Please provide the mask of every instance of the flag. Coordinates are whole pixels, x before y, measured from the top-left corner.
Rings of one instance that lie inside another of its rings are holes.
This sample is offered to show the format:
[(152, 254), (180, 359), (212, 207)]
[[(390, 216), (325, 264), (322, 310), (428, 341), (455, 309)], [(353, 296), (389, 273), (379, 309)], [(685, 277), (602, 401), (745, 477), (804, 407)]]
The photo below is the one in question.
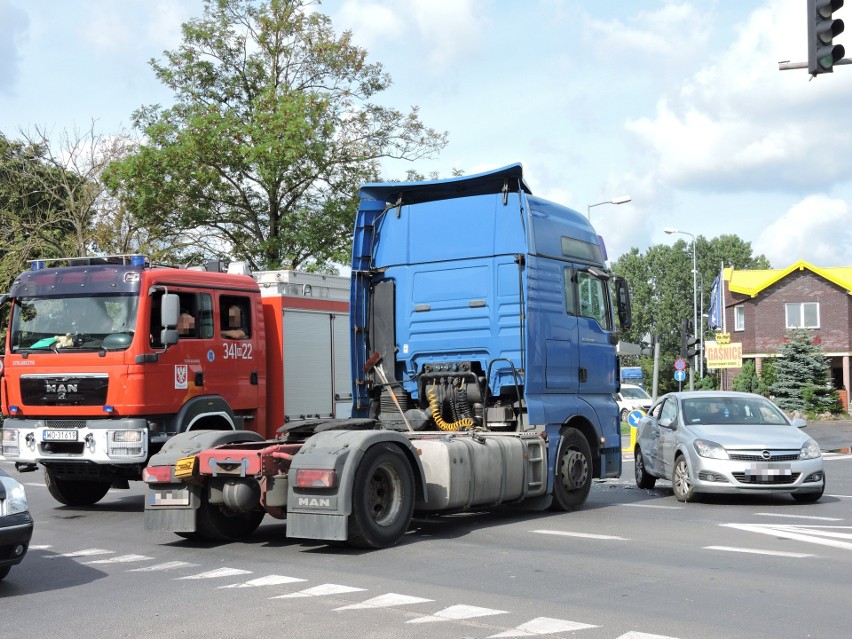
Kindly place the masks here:
[(721, 281), (721, 275), (717, 275), (711, 287), (710, 294), (710, 305), (708, 313), (708, 325), (711, 330), (719, 330), (723, 328), (722, 315), (724, 311)]

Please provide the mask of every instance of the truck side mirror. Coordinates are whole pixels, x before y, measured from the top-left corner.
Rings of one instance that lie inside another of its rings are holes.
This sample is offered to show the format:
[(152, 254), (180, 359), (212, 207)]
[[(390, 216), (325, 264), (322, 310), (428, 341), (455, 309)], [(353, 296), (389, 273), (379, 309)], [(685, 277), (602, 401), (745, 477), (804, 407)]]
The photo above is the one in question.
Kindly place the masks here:
[(630, 295), (627, 281), (622, 277), (615, 278), (615, 293), (619, 323), (622, 329), (626, 331), (630, 329), (632, 325), (632, 313)]
[(161, 333), (161, 342), (164, 346), (175, 345), (178, 341), (178, 336), (177, 327), (180, 310), (180, 304), (179, 295), (167, 293), (162, 296), (161, 307), (161, 325), (164, 327)]

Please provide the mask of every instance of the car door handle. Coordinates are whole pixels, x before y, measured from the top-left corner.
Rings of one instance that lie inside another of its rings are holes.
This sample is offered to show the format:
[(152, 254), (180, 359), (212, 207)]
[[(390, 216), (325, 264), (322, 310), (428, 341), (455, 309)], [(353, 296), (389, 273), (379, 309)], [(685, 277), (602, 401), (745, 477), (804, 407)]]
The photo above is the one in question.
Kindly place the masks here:
[(586, 382), (587, 380), (587, 369), (585, 368), (579, 368), (579, 382)]

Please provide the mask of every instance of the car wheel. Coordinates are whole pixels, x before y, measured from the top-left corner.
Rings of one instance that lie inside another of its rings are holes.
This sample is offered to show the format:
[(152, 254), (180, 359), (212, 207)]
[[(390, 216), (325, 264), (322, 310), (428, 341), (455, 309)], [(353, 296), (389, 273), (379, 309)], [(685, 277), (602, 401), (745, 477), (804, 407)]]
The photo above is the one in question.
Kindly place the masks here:
[(3, 580), (9, 573), (11, 569), (11, 566), (6, 566), (4, 567), (0, 567), (0, 580)]
[(644, 489), (650, 489), (654, 487), (656, 482), (656, 478), (647, 473), (641, 451), (638, 445), (636, 445), (634, 453), (634, 458), (635, 480), (638, 487)]
[(672, 486), (675, 497), (681, 502), (689, 502), (694, 496), (694, 489), (690, 481), (687, 463), (683, 455), (679, 455), (676, 459), (672, 475)]
[(629, 411), (626, 409), (622, 409), (620, 415), (621, 422), (627, 422), (628, 420)]

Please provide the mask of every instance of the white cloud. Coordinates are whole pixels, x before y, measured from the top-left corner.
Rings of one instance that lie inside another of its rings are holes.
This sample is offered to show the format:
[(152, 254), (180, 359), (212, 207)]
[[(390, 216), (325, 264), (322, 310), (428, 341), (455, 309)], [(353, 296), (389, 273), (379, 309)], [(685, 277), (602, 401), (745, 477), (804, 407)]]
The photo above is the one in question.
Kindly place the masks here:
[(0, 94), (11, 94), (14, 86), (18, 79), (20, 71), (18, 63), (20, 59), (19, 45), (26, 35), (29, 24), (29, 20), (26, 14), (6, 0), (0, 0), (0, 61)]
[(335, 28), (339, 22), (353, 32), (353, 37), (359, 45), (369, 50), (373, 48), (379, 41), (385, 40), (398, 41), (402, 36), (405, 26), (401, 16), (390, 7), (378, 2), (364, 2), (360, 0), (349, 0), (342, 5), (335, 21)]
[(847, 116), (852, 115), (852, 90), (847, 83), (830, 83), (831, 77), (816, 78), (819, 87), (807, 82), (806, 71), (778, 71), (778, 61), (795, 55), (804, 57), (805, 27), (800, 1), (787, 0), (783, 3), (773, 2), (751, 13), (731, 46), (686, 79), (678, 90), (670, 91), (658, 102), (654, 116), (628, 119), (625, 130), (635, 135), (645, 153), (650, 152), (657, 160), (661, 178), (676, 186), (693, 189), (756, 190), (784, 190), (829, 183), (852, 176), (852, 137), (845, 127), (837, 127), (829, 146), (819, 130), (824, 111), (821, 107), (842, 97)]
[(786, 213), (763, 230), (753, 245), (755, 254), (765, 254), (774, 268), (784, 268), (801, 259), (818, 266), (852, 265), (852, 216), (849, 205), (846, 201), (822, 195), (809, 196), (792, 206)]

